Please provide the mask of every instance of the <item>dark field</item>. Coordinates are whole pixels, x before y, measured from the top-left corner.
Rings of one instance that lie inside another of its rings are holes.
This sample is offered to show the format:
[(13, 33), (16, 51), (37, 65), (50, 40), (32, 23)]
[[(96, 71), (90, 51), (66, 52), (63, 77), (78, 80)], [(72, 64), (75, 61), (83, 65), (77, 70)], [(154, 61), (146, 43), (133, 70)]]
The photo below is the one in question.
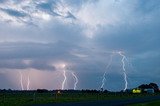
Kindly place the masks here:
[(105, 93), (99, 92), (82, 92), (78, 91), (74, 92), (64, 91), (59, 94), (55, 92), (58, 92), (56, 91), (39, 92), (35, 91), (10, 91), (5, 92), (0, 92), (0, 106), (26, 106), (36, 104), (44, 104), (59, 103), (74, 102), (89, 101), (106, 100), (122, 100), (130, 98), (141, 98), (145, 97), (152, 96), (160, 95), (160, 94), (135, 94), (119, 92), (109, 92)]
[(160, 106), (160, 100), (158, 101), (149, 102), (145, 103), (141, 103), (129, 105), (130, 106)]

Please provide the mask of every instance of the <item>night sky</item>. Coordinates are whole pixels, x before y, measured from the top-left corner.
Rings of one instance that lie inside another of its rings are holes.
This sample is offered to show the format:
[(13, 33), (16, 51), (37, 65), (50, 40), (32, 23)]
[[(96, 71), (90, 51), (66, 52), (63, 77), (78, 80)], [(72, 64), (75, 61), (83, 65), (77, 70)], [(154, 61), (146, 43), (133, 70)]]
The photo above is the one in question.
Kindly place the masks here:
[[(62, 83), (64, 83), (64, 89), (73, 89), (76, 80), (72, 73), (76, 74), (78, 81), (76, 89), (100, 89), (102, 84), (103, 75), (106, 71), (103, 89), (115, 91), (122, 90), (125, 86), (125, 74), (127, 75), (126, 79), (128, 83), (127, 88), (133, 88), (139, 86), (140, 84), (153, 82), (160, 85), (160, 5), (160, 0), (0, 0), (0, 89), (15, 89), (22, 90), (22, 84), (25, 90), (29, 85), (29, 89), (36, 89), (40, 88), (49, 89), (62, 89)], [(123, 61), (123, 57), (118, 53), (122, 53), (126, 57)], [(64, 76), (64, 72), (66, 72), (66, 81), (64, 82), (65, 77)], [(123, 70), (123, 62), (125, 66), (124, 65), (125, 70)]]

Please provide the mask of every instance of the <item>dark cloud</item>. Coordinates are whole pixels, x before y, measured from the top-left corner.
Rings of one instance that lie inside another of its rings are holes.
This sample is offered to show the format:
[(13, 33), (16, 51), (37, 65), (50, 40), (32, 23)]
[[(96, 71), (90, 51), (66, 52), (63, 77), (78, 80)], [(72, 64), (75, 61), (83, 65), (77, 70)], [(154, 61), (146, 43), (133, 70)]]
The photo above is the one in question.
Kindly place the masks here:
[(19, 11), (11, 9), (2, 9), (1, 7), (0, 11), (1, 10), (12, 16), (19, 17), (23, 17), (27, 16), (27, 14), (21, 11)]
[(68, 12), (68, 15), (64, 18), (68, 18), (75, 19), (77, 18), (70, 12)]
[(136, 7), (137, 12), (140, 11), (144, 13), (142, 14), (147, 14), (155, 11), (159, 11), (160, 9), (159, 5), (160, 5), (160, 3), (157, 1), (159, 0), (152, 1), (154, 0), (147, 0), (149, 1), (143, 0), (139, 1), (138, 4), (137, 9)]
[(36, 4), (36, 7), (43, 11), (55, 16), (60, 16), (58, 13), (54, 12), (54, 9), (56, 9), (56, 1), (50, 1), (43, 3), (44, 2)]
[[(141, 53), (151, 51), (159, 51), (159, 46), (158, 48), (160, 37), (158, 35), (159, 31), (156, 27), (155, 29), (152, 24), (148, 24), (146, 27), (143, 25), (141, 25), (137, 24), (139, 25), (129, 27), (125, 27), (128, 25), (120, 26), (121, 27), (110, 29), (113, 30), (109, 33), (102, 32), (102, 36), (97, 38), (95, 42), (100, 45), (105, 47), (111, 50), (126, 50), (126, 52), (137, 53)], [(155, 26), (158, 27), (159, 25)], [(158, 21), (157, 25), (159, 23)]]
[[(26, 2), (21, 2), (18, 0), (13, 3), (9, 1), (5, 2), (4, 0), (0, 0), (0, 24), (1, 22), (0, 31), (0, 70), (7, 69), (9, 70), (14, 69), (27, 69), (31, 68), (43, 71), (52, 71), (56, 72), (56, 66), (53, 64), (62, 61), (72, 65), (66, 68), (79, 74), (80, 88), (92, 88), (96, 89), (100, 86), (103, 73), (106, 69), (106, 66), (109, 62), (112, 51), (124, 51), (130, 63), (125, 64), (130, 87), (134, 87), (144, 82), (159, 82), (159, 72), (160, 68), (159, 63), (160, 53), (159, 43), (160, 39), (159, 34), (160, 23), (159, 19), (160, 13), (159, 0), (144, 0), (138, 1), (116, 0), (76, 0), (78, 1), (68, 0), (64, 1), (50, 0), (45, 1), (38, 0)], [(113, 58), (112, 64), (108, 70), (107, 84), (110, 83), (114, 85), (106, 85), (105, 88), (116, 90), (120, 90), (123, 89), (124, 84), (122, 72), (121, 59), (122, 59), (117, 53)], [(8, 23), (7, 20), (11, 20), (14, 24)], [(36, 25), (36, 27), (29, 24), (32, 23)], [(4, 15), (4, 13), (8, 14), (10, 17)], [(14, 4), (15, 8), (11, 8)], [(0, 87), (4, 87), (1, 84)]]
[[(11, 59), (7, 60), (4, 60), (0, 61), (0, 68), (3, 69), (11, 69), (9, 70), (16, 69), (35, 69), (43, 71), (54, 71), (56, 70), (54, 66), (50, 65), (48, 61), (42, 60), (34, 60), (30, 59), (32, 60), (20, 59)], [(25, 61), (29, 61), (28, 65), (26, 62), (25, 64)]]
[(0, 0), (0, 3), (3, 3), (7, 0)]
[[(53, 56), (57, 57), (59, 54), (59, 58), (60, 57), (66, 54), (67, 55), (72, 46), (69, 44), (68, 43), (66, 44), (62, 42), (58, 42), (54, 44), (48, 44), (32, 43), (10, 43), (4, 44), (2, 45), (1, 43), (1, 54), (0, 52), (1, 57), (0, 58), (3, 59), (8, 59), (23, 58), (21, 59), (26, 58), (41, 58), (39, 57), (48, 58)], [(31, 51), (33, 52), (30, 52)]]

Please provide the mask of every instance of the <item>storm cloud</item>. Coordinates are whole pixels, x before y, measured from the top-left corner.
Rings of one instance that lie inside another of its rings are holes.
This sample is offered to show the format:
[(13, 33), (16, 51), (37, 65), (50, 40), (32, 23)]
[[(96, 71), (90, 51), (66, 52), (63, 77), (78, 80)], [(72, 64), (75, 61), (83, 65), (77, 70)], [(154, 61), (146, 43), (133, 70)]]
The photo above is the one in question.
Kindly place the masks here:
[[(160, 64), (159, 57), (160, 59), (160, 50), (159, 45), (160, 38), (159, 34), (160, 22), (159, 18), (160, 14), (160, 4), (158, 0), (136, 0), (132, 1), (124, 0), (79, 0), (75, 1), (71, 0), (18, 0), (0, 0), (0, 70), (1, 80), (6, 79), (3, 75), (6, 70), (12, 72), (19, 70), (25, 70), (29, 69), (38, 70), (41, 72), (49, 71), (54, 73), (58, 70), (56, 64), (61, 62), (68, 63), (68, 70), (71, 70), (75, 72), (79, 75), (79, 89), (87, 88), (98, 89), (101, 83), (103, 73), (106, 71), (106, 66), (110, 60), (110, 56), (113, 51), (123, 51), (129, 61), (126, 65), (129, 84), (129, 87), (135, 87), (142, 83), (155, 82), (159, 84)], [(113, 58), (111, 66), (108, 70), (108, 77), (105, 88), (112, 90), (119, 90), (123, 89), (123, 79), (121, 63), (121, 57), (116, 54)], [(8, 87), (18, 89), (18, 87), (12, 86), (11, 82), (7, 81), (7, 84), (0, 84), (0, 88), (6, 88)]]

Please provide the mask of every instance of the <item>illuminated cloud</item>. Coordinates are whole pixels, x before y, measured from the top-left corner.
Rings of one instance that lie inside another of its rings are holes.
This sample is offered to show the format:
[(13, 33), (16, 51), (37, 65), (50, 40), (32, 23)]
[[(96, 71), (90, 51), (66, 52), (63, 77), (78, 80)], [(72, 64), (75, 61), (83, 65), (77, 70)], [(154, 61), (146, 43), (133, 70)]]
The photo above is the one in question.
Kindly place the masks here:
[[(38, 74), (34, 74), (35, 79), (38, 78), (46, 78), (48, 74), (43, 73), (58, 73), (61, 75), (55, 65), (61, 62), (69, 63), (70, 69), (75, 72), (79, 79), (79, 88), (91, 88), (97, 89), (97, 88), (101, 82), (101, 77), (109, 60), (111, 54), (106, 51), (124, 51), (129, 60), (132, 64), (133, 68), (130, 65), (126, 66), (126, 70), (129, 77), (129, 86), (134, 87), (141, 83), (150, 82), (159, 82), (159, 72), (160, 68), (159, 63), (160, 53), (159, 43), (160, 39), (159, 34), (160, 22), (159, 18), (160, 14), (159, 0), (133, 0), (135, 1), (126, 0), (55, 0), (0, 0), (0, 81), (4, 81), (0, 84), (0, 88), (16, 88), (20, 85), (14, 85), (10, 82), (6, 78), (15, 79), (14, 84), (16, 83), (18, 79), (16, 75), (17, 70), (25, 71), (30, 69), (40, 73), (43, 77), (38, 76)], [(106, 88), (117, 90), (123, 89), (123, 78), (121, 77), (120, 58), (115, 56), (108, 75), (107, 84), (114, 84), (110, 87), (106, 86)], [(45, 86), (52, 89), (57, 88), (54, 86), (47, 85), (37, 85), (37, 87), (41, 87)], [(60, 81), (54, 85), (61, 84), (63, 75), (61, 76)], [(149, 74), (153, 72), (153, 75)], [(12, 72), (13, 74), (8, 74)], [(61, 86), (57, 87), (61, 88)]]
[(71, 13), (69, 8), (63, 2), (59, 1), (50, 1), (52, 0), (45, 1), (41, 0), (37, 0), (31, 1), (33, 0), (15, 1), (10, 0), (12, 1), (7, 0), (9, 1), (3, 2), (0, 5), (0, 16), (3, 20), (0, 21), (10, 22), (13, 23), (17, 25), (18, 24), (22, 24), (39, 25), (38, 23), (40, 23), (44, 21), (48, 21), (55, 18), (61, 19), (61, 22), (64, 18), (71, 19), (75, 19), (75, 16)]

